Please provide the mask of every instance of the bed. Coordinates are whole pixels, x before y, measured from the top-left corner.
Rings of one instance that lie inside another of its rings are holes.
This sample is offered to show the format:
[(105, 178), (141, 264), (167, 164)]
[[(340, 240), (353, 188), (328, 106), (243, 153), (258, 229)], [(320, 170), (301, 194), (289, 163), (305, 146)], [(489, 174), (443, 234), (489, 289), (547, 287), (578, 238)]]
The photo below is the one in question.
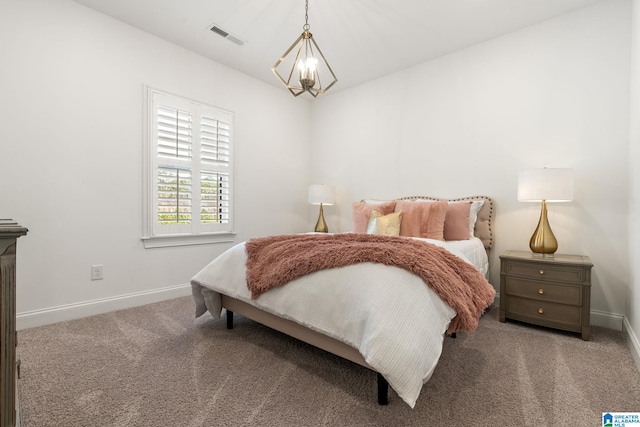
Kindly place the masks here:
[[(460, 296), (443, 296), (443, 287), (425, 286), (425, 275), (441, 268), (422, 268), (422, 256), (411, 258), (406, 267), (400, 267), (378, 260), (320, 268), (293, 278), (285, 278), (284, 284), (257, 295), (248, 287), (255, 281), (276, 281), (277, 274), (268, 270), (269, 258), (257, 271), (253, 265), (253, 248), (262, 238), (240, 243), (220, 255), (193, 277), (191, 281), (197, 317), (208, 312), (218, 320), (226, 310), (227, 327), (232, 330), (234, 312), (372, 370), (378, 375), (378, 404), (387, 404), (390, 385), (409, 406), (414, 407), (422, 386), (431, 376), (441, 354), (446, 332), (452, 335), (459, 331), (471, 331), (482, 313), (493, 301), (495, 292), (485, 279), (489, 269), (488, 252), (493, 245), (493, 227), (494, 205), (492, 198), (484, 196), (447, 199), (420, 196), (399, 198), (392, 201), (361, 201), (369, 209), (367, 226), (371, 227), (373, 212), (381, 210), (384, 204), (402, 204), (404, 211), (430, 204), (453, 206), (459, 203), (472, 203), (471, 213), (466, 219), (470, 230), (468, 239), (446, 241), (424, 237), (392, 237), (351, 233), (339, 233), (334, 236), (316, 233), (291, 236), (271, 236), (275, 239), (304, 240), (307, 248), (338, 244), (337, 239), (361, 239), (367, 246), (373, 243), (387, 245), (392, 241), (394, 250), (407, 244), (413, 250), (429, 248), (452, 264), (454, 270), (462, 270), (476, 287), (469, 291), (467, 283), (457, 284), (470, 302), (459, 303)], [(328, 246), (325, 254), (340, 252), (342, 259), (347, 252)], [(287, 241), (278, 245), (291, 252), (292, 245)], [(263, 251), (271, 252), (275, 246), (264, 246)], [(377, 257), (381, 257), (379, 250), (370, 250)], [(385, 218), (394, 216), (389, 213), (377, 216)], [(354, 229), (356, 221), (356, 206), (354, 202)], [(429, 282), (438, 282), (435, 277), (429, 276)], [(467, 322), (461, 327), (463, 313)], [(461, 303), (473, 305), (471, 310)], [(294, 249), (298, 254), (308, 251)], [(289, 264), (288, 271), (296, 269)], [(268, 236), (264, 241), (272, 244)]]

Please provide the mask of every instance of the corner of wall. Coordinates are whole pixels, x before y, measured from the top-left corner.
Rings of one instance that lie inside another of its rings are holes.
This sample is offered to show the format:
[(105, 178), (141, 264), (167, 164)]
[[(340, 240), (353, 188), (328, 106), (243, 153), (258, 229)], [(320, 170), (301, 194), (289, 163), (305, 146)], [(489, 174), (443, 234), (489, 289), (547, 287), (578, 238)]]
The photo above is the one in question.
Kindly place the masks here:
[(627, 341), (633, 359), (635, 363), (638, 370), (640, 371), (640, 341), (637, 335), (629, 323), (627, 318), (624, 318), (623, 325), (623, 333)]

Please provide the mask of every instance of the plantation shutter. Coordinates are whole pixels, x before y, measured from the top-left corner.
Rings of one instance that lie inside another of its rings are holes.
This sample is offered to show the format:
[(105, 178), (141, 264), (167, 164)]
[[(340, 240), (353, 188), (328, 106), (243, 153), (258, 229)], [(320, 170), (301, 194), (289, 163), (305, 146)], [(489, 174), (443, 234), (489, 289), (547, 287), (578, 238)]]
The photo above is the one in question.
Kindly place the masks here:
[(156, 150), (155, 182), (156, 180), (154, 211), (154, 230), (159, 234), (170, 234), (189, 233), (192, 229), (193, 190), (192, 179), (193, 137), (194, 128), (193, 123), (193, 114), (188, 104), (178, 105), (165, 97), (158, 96), (154, 106), (154, 142)]
[(203, 228), (213, 231), (219, 228), (223, 228), (230, 223), (230, 192), (231, 116), (212, 110), (204, 110), (201, 115), (200, 126), (200, 196), (201, 216), (200, 220)]
[(233, 114), (228, 112), (161, 93), (153, 93), (152, 107), (153, 111), (151, 144), (155, 153), (152, 166), (154, 178), (153, 195), (153, 235), (175, 235), (226, 232), (232, 232), (231, 191), (232, 179), (232, 134)]

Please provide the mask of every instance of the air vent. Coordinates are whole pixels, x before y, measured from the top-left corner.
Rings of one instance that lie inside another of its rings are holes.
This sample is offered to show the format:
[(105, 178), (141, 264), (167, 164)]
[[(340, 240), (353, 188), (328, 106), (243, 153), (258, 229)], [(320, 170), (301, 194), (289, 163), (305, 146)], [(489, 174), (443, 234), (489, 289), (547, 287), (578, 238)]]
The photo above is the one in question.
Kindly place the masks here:
[(218, 26), (214, 24), (214, 25), (210, 27), (210, 31), (217, 34), (226, 39), (236, 44), (241, 46), (244, 45), (244, 41), (230, 34), (226, 31)]

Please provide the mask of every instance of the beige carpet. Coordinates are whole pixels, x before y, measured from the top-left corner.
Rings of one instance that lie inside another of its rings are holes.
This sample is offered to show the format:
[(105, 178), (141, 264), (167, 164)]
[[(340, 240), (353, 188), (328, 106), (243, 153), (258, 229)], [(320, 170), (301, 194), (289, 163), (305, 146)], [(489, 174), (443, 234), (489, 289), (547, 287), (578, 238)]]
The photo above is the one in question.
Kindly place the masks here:
[(594, 327), (591, 342), (584, 342), (575, 335), (511, 322), (499, 324), (495, 308), (484, 316), (476, 333), (446, 339), (443, 354), (431, 380), (425, 386), (413, 411), (391, 390), (389, 406), (377, 406), (375, 373), (237, 316), (235, 330), (226, 330), (225, 320), (194, 319), (194, 307), (190, 296), (128, 310), (20, 331), (18, 353), (22, 364), (20, 386), (23, 427), (55, 426), (377, 426), (600, 426), (603, 411), (640, 411), (640, 377), (620, 332)]

